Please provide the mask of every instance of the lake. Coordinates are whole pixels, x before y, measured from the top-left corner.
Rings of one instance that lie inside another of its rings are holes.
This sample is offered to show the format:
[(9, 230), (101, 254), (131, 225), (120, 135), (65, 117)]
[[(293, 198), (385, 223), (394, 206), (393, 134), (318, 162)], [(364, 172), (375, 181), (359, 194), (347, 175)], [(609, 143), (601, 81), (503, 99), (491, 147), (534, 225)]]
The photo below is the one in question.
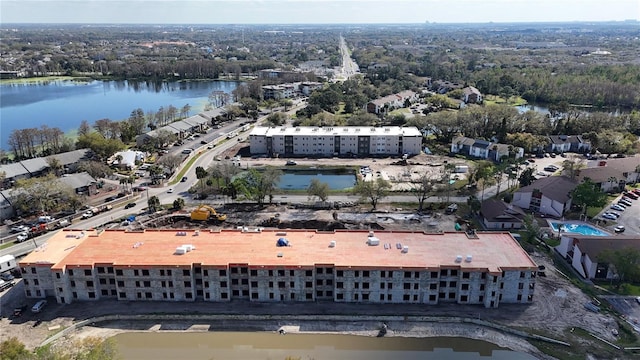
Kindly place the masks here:
[(237, 86), (238, 82), (230, 81), (139, 82), (121, 81), (96, 81), (82, 82), (67, 80), (57, 80), (44, 83), (0, 83), (0, 149), (9, 150), (8, 141), (9, 136), (14, 129), (33, 128), (42, 126), (57, 127), (66, 133), (75, 131), (83, 119), (92, 124), (97, 120), (106, 118), (117, 121), (127, 119), (134, 109), (142, 108), (145, 112), (151, 110), (156, 111), (161, 107), (172, 105), (179, 109), (188, 103), (191, 107), (190, 115), (194, 115), (202, 111), (207, 103), (208, 95), (213, 91), (223, 91), (230, 94)]
[(278, 184), (278, 189), (291, 190), (303, 190), (307, 189), (312, 179), (317, 179), (321, 182), (328, 184), (330, 190), (341, 190), (351, 188), (356, 184), (356, 179), (355, 174), (352, 170), (348, 172), (342, 171), (320, 169), (302, 170), (287, 170), (289, 169), (283, 171), (283, 173)]
[(477, 340), (455, 337), (414, 338), (408, 337), (373, 337), (349, 335), (319, 334), (289, 334), (283, 335), (265, 332), (167, 332), (130, 332), (117, 335), (112, 338), (122, 358), (135, 360), (188, 359), (192, 360), (225, 359), (313, 359), (317, 360), (334, 359), (351, 359), (374, 360), (400, 359), (407, 360), (415, 359), (470, 360), (536, 360), (532, 355), (503, 349), (491, 343)]

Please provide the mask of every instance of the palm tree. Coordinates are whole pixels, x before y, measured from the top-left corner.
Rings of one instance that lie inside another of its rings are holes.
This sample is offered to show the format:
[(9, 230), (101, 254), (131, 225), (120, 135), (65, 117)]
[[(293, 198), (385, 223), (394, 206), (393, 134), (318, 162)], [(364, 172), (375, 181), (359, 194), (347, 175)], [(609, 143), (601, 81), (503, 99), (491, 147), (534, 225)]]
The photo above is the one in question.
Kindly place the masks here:
[(196, 178), (199, 180), (201, 187), (201, 194), (204, 194), (204, 181), (203, 181), (209, 174), (203, 167), (199, 166), (195, 169), (196, 174)]

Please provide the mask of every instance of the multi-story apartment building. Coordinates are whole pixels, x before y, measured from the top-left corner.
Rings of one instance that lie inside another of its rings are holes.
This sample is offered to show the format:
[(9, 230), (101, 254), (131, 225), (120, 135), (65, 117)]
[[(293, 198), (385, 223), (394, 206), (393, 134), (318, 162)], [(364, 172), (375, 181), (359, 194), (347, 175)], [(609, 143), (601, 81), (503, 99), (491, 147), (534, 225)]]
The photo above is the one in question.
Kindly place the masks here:
[(251, 154), (266, 154), (270, 156), (319, 156), (352, 155), (362, 156), (377, 155), (401, 155), (405, 154), (414, 155), (421, 153), (422, 133), (415, 127), (277, 127), (273, 128), (265, 127), (257, 127), (249, 134)]
[(223, 230), (218, 232), (161, 230), (134, 232), (116, 231), (88, 232), (76, 230), (63, 230), (54, 235), (47, 243), (25, 257), (20, 263), (26, 296), (30, 298), (54, 297), (58, 303), (112, 299), (131, 301), (202, 301), (303, 302), (326, 301), (349, 303), (394, 303), (433, 304), (444, 303), (475, 304), (490, 308), (498, 307), (500, 303), (530, 303), (533, 299), (537, 266), (509, 233), (448, 233), (343, 231), (323, 232), (314, 230), (260, 231)]

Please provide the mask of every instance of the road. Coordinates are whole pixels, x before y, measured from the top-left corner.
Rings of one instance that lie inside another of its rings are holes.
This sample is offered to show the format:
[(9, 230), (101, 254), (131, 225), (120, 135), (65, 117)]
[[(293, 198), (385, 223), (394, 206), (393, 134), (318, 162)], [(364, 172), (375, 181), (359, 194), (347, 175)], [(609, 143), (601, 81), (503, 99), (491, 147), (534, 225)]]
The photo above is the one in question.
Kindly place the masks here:
[(341, 81), (346, 80), (350, 78), (359, 73), (359, 67), (355, 61), (351, 57), (351, 53), (349, 49), (343, 36), (340, 34), (339, 46), (342, 58), (342, 64), (338, 73), (335, 78)]

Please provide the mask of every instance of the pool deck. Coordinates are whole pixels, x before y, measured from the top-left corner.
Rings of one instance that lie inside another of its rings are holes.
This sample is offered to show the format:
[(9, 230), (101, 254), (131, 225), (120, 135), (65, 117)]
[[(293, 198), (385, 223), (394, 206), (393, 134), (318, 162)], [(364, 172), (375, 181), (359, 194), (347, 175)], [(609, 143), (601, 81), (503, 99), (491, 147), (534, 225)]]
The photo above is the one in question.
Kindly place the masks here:
[(588, 234), (584, 234), (579, 232), (569, 231), (562, 231), (562, 233), (567, 233), (584, 235), (593, 236), (612, 236), (612, 234), (608, 231), (593, 224), (575, 220), (570, 220), (566, 221), (560, 220), (553, 220), (547, 219), (548, 226), (555, 232), (559, 232), (558, 227), (553, 226), (557, 224), (562, 224), (565, 228), (567, 227), (563, 225), (581, 225), (592, 229), (602, 234), (600, 235)]

